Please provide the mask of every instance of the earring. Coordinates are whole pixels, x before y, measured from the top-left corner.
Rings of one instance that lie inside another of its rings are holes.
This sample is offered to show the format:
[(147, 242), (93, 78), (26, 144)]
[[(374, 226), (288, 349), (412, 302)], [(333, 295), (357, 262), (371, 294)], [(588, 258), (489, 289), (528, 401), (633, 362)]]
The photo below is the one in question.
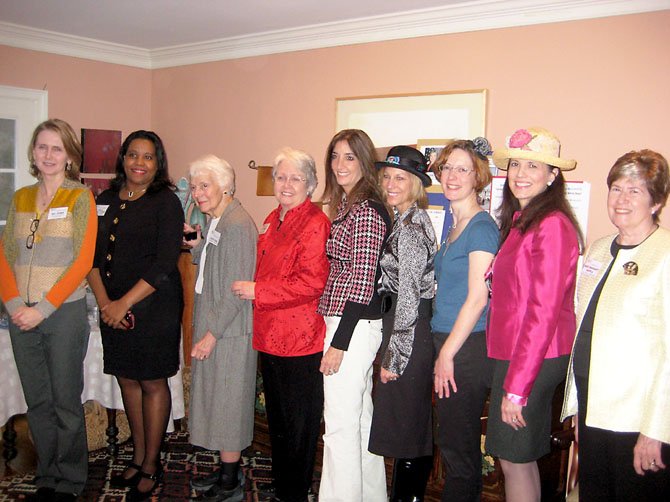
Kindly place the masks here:
[(548, 187), (552, 185), (553, 181), (548, 181), (547, 184)]
[(65, 169), (66, 171), (70, 171), (72, 167), (72, 164), (69, 160), (66, 164)]

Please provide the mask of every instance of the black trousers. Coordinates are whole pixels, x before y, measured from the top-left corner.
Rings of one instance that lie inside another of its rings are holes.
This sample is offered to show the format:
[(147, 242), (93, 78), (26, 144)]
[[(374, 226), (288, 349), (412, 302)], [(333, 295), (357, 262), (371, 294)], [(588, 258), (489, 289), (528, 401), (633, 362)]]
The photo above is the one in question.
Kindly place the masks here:
[(311, 485), (323, 407), (323, 377), (319, 370), (322, 352), (306, 356), (286, 357), (276, 356), (260, 352), (261, 370), (265, 394), (266, 410), (272, 449), (272, 467), (276, 496), (287, 502), (302, 502), (307, 500), (308, 491)]
[(642, 477), (635, 472), (633, 464), (633, 450), (639, 436), (638, 432), (616, 432), (587, 426), (585, 422), (588, 397), (588, 379), (576, 377), (576, 383), (578, 392), (579, 428), (579, 498), (581, 502), (590, 502), (665, 501), (670, 500), (670, 445), (662, 444), (662, 459), (667, 468), (656, 473), (648, 472)]
[[(446, 477), (441, 500), (450, 502), (463, 501), (479, 501), (482, 488), (481, 417), (486, 400), (489, 394), (493, 372), (494, 361), (487, 357), (485, 332), (473, 332), (466, 340), (454, 359), (454, 376), (458, 389), (458, 393), (451, 393), (449, 398), (436, 398), (436, 412), (438, 423), (436, 431), (436, 442), (439, 447), (446, 470)], [(437, 356), (441, 347), (436, 343), (435, 352)], [(444, 339), (443, 334), (436, 337), (436, 341)]]

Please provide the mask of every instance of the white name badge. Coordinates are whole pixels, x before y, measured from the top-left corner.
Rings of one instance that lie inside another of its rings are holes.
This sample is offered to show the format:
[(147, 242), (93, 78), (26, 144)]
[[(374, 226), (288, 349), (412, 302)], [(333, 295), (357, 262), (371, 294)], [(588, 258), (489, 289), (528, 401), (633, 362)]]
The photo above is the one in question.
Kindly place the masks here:
[(603, 264), (600, 262), (593, 259), (589, 259), (584, 265), (582, 269), (582, 274), (586, 276), (595, 277), (600, 269), (602, 268)]
[(57, 207), (53, 208), (50, 208), (47, 219), (49, 220), (56, 219), (61, 219), (66, 218), (68, 212), (68, 208), (66, 207)]
[(208, 243), (210, 243), (216, 246), (219, 242), (221, 234), (218, 231), (214, 230), (209, 234), (208, 239)]
[(97, 210), (97, 216), (104, 216), (109, 207), (109, 205), (98, 205), (96, 206)]

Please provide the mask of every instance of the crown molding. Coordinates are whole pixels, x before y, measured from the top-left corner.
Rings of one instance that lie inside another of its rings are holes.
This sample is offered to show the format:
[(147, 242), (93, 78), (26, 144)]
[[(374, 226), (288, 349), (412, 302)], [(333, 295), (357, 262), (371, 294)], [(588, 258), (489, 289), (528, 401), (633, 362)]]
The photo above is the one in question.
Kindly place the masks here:
[(480, 0), (461, 4), (301, 27), (150, 50), (0, 22), (0, 44), (27, 49), (149, 69), (162, 68), (256, 56), (372, 42), (558, 22), (642, 13), (670, 9), (670, 0), (550, 0)]
[(56, 32), (28, 27), (0, 21), (0, 44), (20, 48), (109, 63), (125, 65), (148, 69), (152, 69), (152, 58), (150, 50)]

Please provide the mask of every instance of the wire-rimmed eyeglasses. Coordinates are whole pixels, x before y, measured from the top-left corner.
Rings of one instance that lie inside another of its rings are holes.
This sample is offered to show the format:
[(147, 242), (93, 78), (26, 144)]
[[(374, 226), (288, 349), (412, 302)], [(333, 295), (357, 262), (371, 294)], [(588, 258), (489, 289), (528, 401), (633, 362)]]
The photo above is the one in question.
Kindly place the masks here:
[(34, 244), (35, 238), (35, 234), (39, 226), (40, 220), (39, 218), (36, 218), (31, 221), (30, 228), (30, 233), (27, 237), (26, 242), (26, 248), (28, 249), (32, 249)]
[(273, 179), (275, 183), (282, 184), (288, 184), (292, 186), (295, 186), (300, 184), (306, 182), (306, 178), (294, 175), (288, 176), (280, 175), (276, 175)]
[(475, 170), (474, 169), (470, 169), (463, 166), (454, 166), (442, 164), (437, 167), (439, 173), (441, 174), (444, 172), (453, 172), (455, 175), (464, 176)]

